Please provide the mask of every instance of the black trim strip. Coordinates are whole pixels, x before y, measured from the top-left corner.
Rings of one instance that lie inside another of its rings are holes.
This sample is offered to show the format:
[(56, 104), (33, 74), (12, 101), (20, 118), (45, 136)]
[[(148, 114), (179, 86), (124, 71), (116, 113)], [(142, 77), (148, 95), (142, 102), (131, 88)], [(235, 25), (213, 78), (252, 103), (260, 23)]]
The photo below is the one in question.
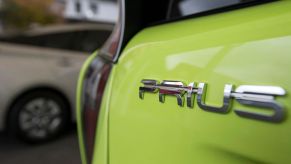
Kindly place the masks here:
[(192, 19), (215, 14), (232, 11), (235, 10), (241, 9), (253, 6), (260, 5), (273, 2), (277, 2), (280, 0), (257, 0), (255, 1), (249, 1), (242, 3), (236, 4), (229, 6), (227, 6), (211, 10), (199, 13), (197, 13), (181, 17), (177, 18), (175, 18), (158, 22), (154, 22), (147, 25), (146, 27), (149, 27), (164, 24), (178, 21), (185, 20), (190, 18)]

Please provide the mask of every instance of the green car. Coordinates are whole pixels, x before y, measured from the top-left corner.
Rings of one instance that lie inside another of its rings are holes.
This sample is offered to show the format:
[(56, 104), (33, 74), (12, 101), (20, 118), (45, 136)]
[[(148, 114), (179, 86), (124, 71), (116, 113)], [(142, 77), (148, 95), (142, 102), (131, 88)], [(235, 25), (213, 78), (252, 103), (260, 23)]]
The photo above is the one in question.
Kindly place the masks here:
[(92, 56), (85, 64), (80, 77), (78, 92), (78, 127), (80, 146), (83, 164), (182, 164), (205, 163), (291, 163), (291, 121), (290, 116), (291, 100), (289, 95), (291, 91), (291, 0), (219, 0), (215, 1), (207, 0), (122, 0), (120, 4), (120, 16), (119, 21), (112, 35), (100, 51)]

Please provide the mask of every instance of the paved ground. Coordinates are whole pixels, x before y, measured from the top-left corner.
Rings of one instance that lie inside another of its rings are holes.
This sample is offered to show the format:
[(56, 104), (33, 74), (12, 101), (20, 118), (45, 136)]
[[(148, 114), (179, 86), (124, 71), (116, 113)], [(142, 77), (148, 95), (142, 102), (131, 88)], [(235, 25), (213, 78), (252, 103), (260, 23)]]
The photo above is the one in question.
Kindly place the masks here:
[(29, 145), (21, 142), (14, 139), (10, 139), (6, 134), (0, 134), (0, 163), (3, 164), (81, 164), (80, 159), (78, 147), (76, 130), (71, 130), (67, 134), (55, 141), (41, 145)]

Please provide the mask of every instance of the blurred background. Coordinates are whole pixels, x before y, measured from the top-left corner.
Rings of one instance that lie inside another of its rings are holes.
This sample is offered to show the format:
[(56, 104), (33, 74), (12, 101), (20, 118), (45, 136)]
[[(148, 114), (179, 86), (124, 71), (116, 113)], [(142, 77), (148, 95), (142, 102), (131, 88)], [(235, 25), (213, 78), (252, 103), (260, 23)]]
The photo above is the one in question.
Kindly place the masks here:
[(54, 163), (54, 164), (63, 163), (77, 164), (81, 163), (79, 153), (75, 117), (75, 99), (77, 79), (81, 66), (88, 56), (100, 48), (109, 36), (117, 20), (118, 8), (116, 0), (0, 0), (0, 113), (0, 164), (14, 164), (19, 163), (26, 164), (41, 163), (45, 164)]

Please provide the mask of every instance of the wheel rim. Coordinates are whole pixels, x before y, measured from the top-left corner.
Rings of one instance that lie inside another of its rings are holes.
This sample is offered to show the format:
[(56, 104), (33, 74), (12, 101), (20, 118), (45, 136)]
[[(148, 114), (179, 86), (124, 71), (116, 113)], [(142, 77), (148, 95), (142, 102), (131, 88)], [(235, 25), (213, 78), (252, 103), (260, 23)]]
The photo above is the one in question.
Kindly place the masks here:
[(38, 98), (32, 100), (25, 104), (19, 114), (19, 123), (21, 131), (25, 132), (26, 135), (33, 138), (45, 138), (51, 134), (52, 134), (56, 133), (59, 129), (62, 122), (62, 118), (61, 114), (62, 114), (60, 105), (54, 100), (47, 98)]

